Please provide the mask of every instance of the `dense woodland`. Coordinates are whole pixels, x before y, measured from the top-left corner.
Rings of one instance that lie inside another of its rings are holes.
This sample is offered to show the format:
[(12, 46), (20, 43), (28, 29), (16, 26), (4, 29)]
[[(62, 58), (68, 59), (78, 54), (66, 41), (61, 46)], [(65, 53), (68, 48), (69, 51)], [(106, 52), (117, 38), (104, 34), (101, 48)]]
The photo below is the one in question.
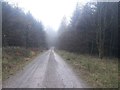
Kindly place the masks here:
[(11, 46), (26, 47), (26, 48), (33, 47), (40, 47), (45, 48), (50, 45), (49, 44), (53, 46), (55, 44), (58, 49), (61, 49), (66, 50), (71, 52), (82, 53), (93, 55), (98, 55), (101, 59), (105, 56), (110, 57), (117, 57), (119, 48), (118, 50), (119, 45), (118, 38), (118, 26), (120, 27), (118, 24), (118, 19), (120, 16), (118, 16), (118, 10), (120, 11), (118, 7), (118, 3), (116, 2), (105, 2), (89, 3), (85, 4), (87, 5), (82, 6), (78, 3), (77, 2), (76, 8), (71, 18), (71, 20), (69, 24), (67, 22), (66, 17), (64, 17), (59, 28), (57, 40), (53, 39), (56, 42), (46, 40), (46, 35), (47, 35), (41, 22), (36, 20), (32, 15), (30, 12), (26, 13), (23, 12), (23, 10), (14, 5), (12, 6), (7, 3), (8, 2), (3, 2), (2, 5), (2, 20), (2, 43), (3, 47)]
[(84, 6), (83, 7), (78, 3), (69, 24), (68, 25), (65, 17), (64, 17), (61, 23), (59, 30), (59, 35), (57, 44), (58, 48), (72, 52), (83, 53), (93, 55), (98, 55), (101, 59), (105, 56), (110, 57), (117, 57), (118, 55), (118, 3), (116, 2), (98, 2), (96, 3), (88, 3)]
[(2, 22), (3, 20), (2, 25), (2, 43), (3, 47), (11, 46), (12, 47), (17, 47), (32, 48), (32, 47), (39, 48), (37, 47), (41, 48), (45, 48), (46, 46), (45, 34), (44, 27), (40, 21), (38, 21), (34, 18), (33, 17), (31, 13), (29, 12), (27, 13), (23, 12), (23, 10), (14, 5), (13, 6), (7, 3), (8, 2), (3, 2), (2, 5)]

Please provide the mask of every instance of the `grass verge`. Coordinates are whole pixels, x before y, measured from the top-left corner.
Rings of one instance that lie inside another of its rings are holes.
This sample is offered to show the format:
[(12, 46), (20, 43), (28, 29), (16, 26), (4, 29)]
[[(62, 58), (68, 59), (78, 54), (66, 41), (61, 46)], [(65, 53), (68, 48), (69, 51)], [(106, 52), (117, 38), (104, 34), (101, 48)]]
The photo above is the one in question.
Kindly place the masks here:
[(78, 75), (82, 78), (91, 86), (97, 88), (118, 88), (118, 60), (116, 59), (110, 59), (106, 58), (102, 59), (102, 60), (97, 57), (93, 56), (85, 55), (77, 54), (64, 51), (57, 51), (58, 53), (59, 54), (70, 64), (74, 67), (73, 68)]
[(33, 48), (35, 49), (28, 49), (16, 47), (6, 47), (8, 48), (3, 48), (2, 51), (2, 79), (4, 80), (10, 77), (10, 75), (11, 75), (15, 74), (18, 70), (24, 69), (22, 68), (31, 61), (32, 61), (33, 57), (34, 57), (40, 53), (40, 50), (38, 49)]

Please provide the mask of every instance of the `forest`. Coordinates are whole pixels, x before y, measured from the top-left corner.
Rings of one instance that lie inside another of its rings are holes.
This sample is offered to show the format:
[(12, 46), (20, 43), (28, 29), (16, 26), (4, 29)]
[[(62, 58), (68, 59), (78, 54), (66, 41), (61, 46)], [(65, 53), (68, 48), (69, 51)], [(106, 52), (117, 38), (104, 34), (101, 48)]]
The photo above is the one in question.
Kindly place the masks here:
[[(83, 74), (83, 78), (94, 87), (118, 87), (118, 79), (120, 76), (118, 76), (118, 59), (120, 55), (119, 52), (120, 42), (118, 41), (120, 37), (119, 33), (120, 25), (119, 20), (120, 22), (120, 13), (119, 15), (120, 7), (120, 3), (116, 2), (89, 2), (84, 5), (85, 6), (81, 5), (78, 1), (69, 22), (66, 16), (64, 16), (59, 27), (58, 31), (56, 32), (50, 27), (46, 28), (42, 21), (38, 20), (34, 17), (30, 11), (26, 12), (15, 4), (12, 5), (7, 2), (3, 1), (2, 4), (2, 70), (3, 80), (9, 79), (8, 78), (33, 60), (33, 57), (36, 57), (37, 55), (42, 53), (46, 51), (51, 51), (49, 55), (47, 52), (46, 57), (44, 54), (43, 61), (47, 56), (51, 55), (50, 59), (53, 60), (49, 65), (49, 67), (52, 67), (53, 71), (55, 70), (54, 65), (54, 60), (56, 56), (52, 53), (51, 47), (55, 47), (55, 53), (57, 53), (62, 57), (75, 68), (75, 72), (82, 72)], [(39, 63), (44, 66), (46, 63), (43, 62)], [(58, 61), (56, 65), (60, 63)], [(41, 60), (41, 58), (38, 59)]]
[(90, 55), (98, 55), (101, 59), (104, 57), (118, 57), (118, 19), (118, 3), (116, 2), (99, 2), (95, 3), (88, 3), (83, 7), (78, 3), (69, 24), (67, 24), (66, 17), (64, 17), (61, 23), (61, 25), (58, 32), (59, 32), (58, 41), (58, 48), (72, 52), (86, 53)]
[(44, 48), (46, 47), (45, 36), (44, 26), (43, 26), (42, 22), (35, 19), (30, 12), (25, 13), (22, 9), (14, 5), (13, 6), (7, 3), (8, 2), (3, 2), (2, 5), (2, 22), (3, 20), (2, 25), (2, 46), (5, 47), (21, 47), (28, 48), (33, 47), (40, 48)]
[(118, 59), (120, 55), (119, 53), (120, 41), (117, 40), (120, 38), (119, 32), (120, 28), (120, 22), (119, 24), (120, 18), (120, 13), (119, 15), (120, 7), (120, 3), (114, 2), (100, 2), (94, 3), (96, 2), (89, 2), (91, 3), (87, 3), (83, 6), (80, 5), (82, 4), (77, 3), (76, 8), (74, 11), (70, 22), (67, 21), (66, 17), (63, 17), (61, 24), (58, 31), (58, 35), (56, 45), (57, 48), (63, 51), (58, 51), (59, 54), (64, 58), (65, 58), (66, 62), (71, 63), (69, 64), (73, 66), (75, 72), (79, 73), (80, 78), (81, 76), (81, 72), (85, 81), (86, 81), (94, 87), (108, 87), (106, 88), (115, 87), (120, 87), (120, 73), (120, 68), (118, 64)]
[[(86, 53), (92, 55), (98, 55), (101, 59), (105, 56), (112, 57), (117, 57), (118, 55), (118, 25), (118, 14), (118, 3), (116, 2), (100, 2), (96, 3), (92, 2), (88, 3), (84, 6), (82, 6), (78, 3), (77, 2), (76, 8), (71, 18), (71, 20), (68, 25), (67, 22), (66, 17), (63, 17), (58, 32), (57, 40), (55, 40), (54, 45), (57, 48), (70, 51), (73, 52)], [(46, 33), (44, 29), (44, 25), (39, 21), (34, 18), (30, 12), (26, 13), (24, 13), (21, 9), (16, 6), (12, 6), (5, 2), (3, 2), (2, 7), (2, 11), (3, 20), (2, 25), (3, 29), (2, 40), (3, 47), (10, 46), (27, 47), (25, 48), (32, 47), (40, 47), (45, 48), (43, 47), (48, 47), (46, 37)]]

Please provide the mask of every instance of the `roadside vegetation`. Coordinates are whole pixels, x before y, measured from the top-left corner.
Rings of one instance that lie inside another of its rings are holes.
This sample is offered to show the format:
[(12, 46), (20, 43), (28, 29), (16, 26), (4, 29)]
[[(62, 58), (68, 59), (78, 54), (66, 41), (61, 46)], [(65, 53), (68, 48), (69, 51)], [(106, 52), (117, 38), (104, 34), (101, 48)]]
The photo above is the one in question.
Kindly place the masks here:
[(73, 66), (73, 70), (81, 77), (90, 85), (93, 87), (100, 88), (117, 88), (118, 86), (118, 63), (117, 59), (115, 59), (103, 58), (102, 60), (97, 57), (93, 56), (85, 55), (81, 54), (77, 54), (64, 51), (57, 51), (69, 64)]
[(8, 48), (3, 48), (2, 52), (3, 50), (2, 61), (2, 79), (4, 80), (10, 77), (10, 75), (12, 75), (16, 73), (16, 71), (24, 69), (22, 68), (31, 61), (33, 60), (33, 58), (41, 52), (43, 52), (39, 50), (41, 49), (33, 48), (35, 49), (29, 49), (31, 48), (28, 49), (16, 47), (6, 47)]

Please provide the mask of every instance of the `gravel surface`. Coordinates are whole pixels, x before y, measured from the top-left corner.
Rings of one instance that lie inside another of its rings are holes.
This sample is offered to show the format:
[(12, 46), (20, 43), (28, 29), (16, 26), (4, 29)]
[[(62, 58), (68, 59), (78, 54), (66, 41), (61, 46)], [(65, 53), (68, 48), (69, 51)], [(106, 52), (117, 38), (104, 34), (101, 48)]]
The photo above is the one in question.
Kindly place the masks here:
[(50, 49), (50, 50), (46, 52), (42, 55), (37, 56), (33, 61), (23, 68), (23, 70), (16, 72), (18, 73), (14, 75), (10, 77), (10, 78), (3, 82), (3, 88), (85, 88), (86, 86), (81, 79), (77, 77), (75, 73), (74, 73), (69, 65), (56, 53), (55, 53), (53, 49)]

